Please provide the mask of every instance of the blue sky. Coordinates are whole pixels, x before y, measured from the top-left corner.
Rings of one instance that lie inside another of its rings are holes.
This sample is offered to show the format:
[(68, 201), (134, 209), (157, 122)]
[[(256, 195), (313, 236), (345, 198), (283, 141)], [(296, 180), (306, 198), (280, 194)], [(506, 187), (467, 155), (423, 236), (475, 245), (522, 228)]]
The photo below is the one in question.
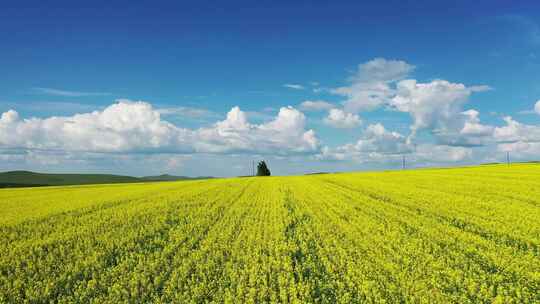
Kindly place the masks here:
[(141, 175), (167, 172), (172, 174), (228, 176), (249, 173), (249, 159), (267, 159), (276, 174), (295, 174), (313, 171), (388, 169), (397, 168), (404, 154), (412, 166), (460, 165), (502, 160), (507, 151), (517, 160), (536, 159), (540, 152), (540, 113), (534, 110), (540, 95), (540, 6), (536, 1), (458, 1), (446, 5), (425, 1), (393, 1), (328, 3), (324, 2), (230, 2), (223, 4), (184, 1), (148, 3), (94, 1), (82, 6), (72, 1), (26, 2), (0, 4), (0, 65), (2, 73), (0, 84), (0, 144), (1, 170), (24, 169), (54, 172), (104, 172)]

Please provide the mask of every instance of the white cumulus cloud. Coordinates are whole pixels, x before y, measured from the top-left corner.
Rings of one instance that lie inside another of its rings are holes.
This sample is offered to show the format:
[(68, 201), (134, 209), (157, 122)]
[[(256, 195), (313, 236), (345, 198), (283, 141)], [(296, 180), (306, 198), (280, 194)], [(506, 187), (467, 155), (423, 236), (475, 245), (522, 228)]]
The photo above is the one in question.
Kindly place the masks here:
[(158, 110), (154, 109), (150, 103), (140, 101), (119, 100), (103, 110), (63, 117), (35, 118), (21, 119), (16, 111), (12, 110), (2, 113), (0, 120), (0, 148), (40, 150), (79, 151), (102, 153), (134, 153), (141, 152), (164, 153), (249, 153), (286, 155), (297, 153), (314, 153), (318, 151), (319, 141), (313, 130), (305, 130), (305, 115), (292, 107), (283, 107), (272, 121), (264, 124), (250, 124), (245, 113), (237, 107), (232, 108), (225, 120), (217, 122), (210, 127), (195, 129), (180, 128), (162, 119)]
[(331, 109), (328, 114), (323, 121), (325, 124), (335, 128), (354, 128), (360, 125), (362, 122), (360, 118), (357, 114), (348, 113), (340, 109)]
[(503, 118), (506, 123), (506, 126), (495, 127), (494, 132), (494, 137), (495, 141), (504, 143), (523, 142), (540, 142), (540, 126), (532, 125), (527, 125), (519, 122), (515, 120), (509, 116)]
[(217, 122), (214, 126), (197, 130), (197, 135), (200, 140), (195, 145), (197, 152), (219, 153), (252, 152), (252, 153), (284, 155), (298, 153), (312, 153), (317, 151), (319, 146), (319, 141), (313, 130), (305, 130), (306, 119), (304, 114), (292, 107), (282, 107), (276, 117), (267, 123), (257, 125), (248, 123), (246, 114), (237, 107), (235, 107), (227, 114), (227, 118), (223, 121)]
[(467, 117), (471, 118), (471, 113), (463, 114), (463, 105), (467, 102), (470, 95), (479, 90), (485, 90), (485, 87), (468, 87), (463, 84), (457, 83), (452, 83), (445, 80), (437, 80), (427, 83), (419, 83), (415, 80), (402, 80), (397, 85), (397, 93), (390, 102), (390, 106), (398, 110), (409, 114), (413, 120), (411, 127), (411, 137), (414, 137), (419, 130), (426, 129), (430, 130), (435, 135), (439, 134), (443, 136), (463, 129)]
[(119, 152), (171, 146), (178, 144), (177, 140), (184, 131), (160, 119), (160, 114), (152, 109), (150, 104), (142, 102), (133, 102), (125, 100), (119, 100), (118, 102), (106, 108), (102, 111), (95, 111), (90, 113), (78, 114), (68, 117), (58, 117), (21, 119), (11, 111), (4, 113), (0, 125), (0, 145), (33, 149), (52, 149), (88, 151)]
[(435, 137), (440, 144), (471, 146), (476, 145), (482, 145), (493, 128), (489, 126), (482, 125), (479, 120), (479, 113), (464, 111), (464, 107), (473, 93), (490, 90), (489, 86), (484, 85), (470, 86), (445, 80), (435, 80), (425, 83), (421, 83), (414, 79), (406, 79), (416, 66), (400, 60), (389, 60), (382, 58), (377, 58), (359, 65), (357, 73), (349, 79), (350, 85), (333, 89), (332, 93), (347, 97), (342, 103), (344, 111), (352, 113), (374, 110), (381, 107), (409, 114), (414, 122), (410, 127), (411, 133), (408, 137), (411, 143), (415, 140), (418, 132), (424, 129)]
[(462, 135), (475, 137), (479, 137), (490, 136), (494, 130), (494, 126), (484, 125), (480, 123), (479, 112), (473, 109), (462, 112), (462, 113), (466, 118), (463, 127), (460, 132)]
[(359, 65), (356, 74), (349, 78), (350, 85), (331, 90), (332, 93), (343, 96), (347, 98), (343, 103), (345, 110), (351, 112), (370, 111), (384, 105), (394, 95), (394, 90), (391, 86), (392, 83), (406, 77), (413, 71), (415, 67), (403, 61), (397, 60), (389, 60), (382, 58), (377, 58)]
[(351, 159), (360, 162), (365, 162), (379, 160), (384, 160), (396, 155), (411, 152), (411, 146), (407, 144), (405, 136), (397, 132), (387, 130), (382, 124), (378, 123), (367, 126), (358, 140), (354, 143), (347, 144), (334, 148), (324, 147), (321, 153), (318, 157), (321, 159), (340, 160), (346, 160)]

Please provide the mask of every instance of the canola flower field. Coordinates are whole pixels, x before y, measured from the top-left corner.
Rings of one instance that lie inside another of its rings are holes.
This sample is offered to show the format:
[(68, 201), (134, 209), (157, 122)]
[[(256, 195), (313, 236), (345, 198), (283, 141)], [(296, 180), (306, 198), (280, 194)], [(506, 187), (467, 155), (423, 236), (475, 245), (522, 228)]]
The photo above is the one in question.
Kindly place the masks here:
[(434, 169), (280, 177), (231, 178), (199, 181), (9, 189), (0, 190), (0, 303), (348, 303), (540, 303), (540, 164), (514, 164), (445, 169)]

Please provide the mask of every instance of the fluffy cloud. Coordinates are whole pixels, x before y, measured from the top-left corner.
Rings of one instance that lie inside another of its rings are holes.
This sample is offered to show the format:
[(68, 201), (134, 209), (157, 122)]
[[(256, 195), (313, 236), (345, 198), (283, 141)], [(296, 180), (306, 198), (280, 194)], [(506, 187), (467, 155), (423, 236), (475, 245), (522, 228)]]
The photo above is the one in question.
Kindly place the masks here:
[[(435, 80), (429, 83), (419, 83), (415, 80), (402, 80), (397, 85), (397, 92), (390, 102), (390, 106), (399, 111), (409, 113), (414, 122), (411, 126), (411, 138), (414, 138), (416, 134), (419, 130), (426, 129), (430, 130), (433, 134), (445, 138), (451, 137), (465, 128), (464, 135), (476, 128), (476, 131), (485, 131), (478, 122), (478, 112), (463, 112), (462, 108), (472, 93), (489, 89), (484, 86), (479, 86), (467, 87), (463, 84), (457, 83), (452, 83), (445, 80)], [(473, 123), (465, 127), (466, 122)]]
[(323, 122), (326, 124), (335, 128), (353, 128), (358, 126), (362, 123), (360, 117), (356, 114), (348, 113), (340, 109), (331, 109), (328, 114), (328, 116), (324, 118)]
[[(462, 84), (457, 84), (442, 80), (436, 80), (430, 83), (419, 83), (415, 80), (404, 80), (397, 84), (398, 93), (391, 101), (391, 106), (399, 111), (409, 113), (413, 119), (412, 131), (415, 132), (420, 129), (427, 128), (432, 128), (449, 124), (454, 117), (461, 112), (462, 106), (470, 95), (470, 91)], [(442, 117), (443, 121), (439, 121)]]
[(358, 73), (351, 78), (357, 82), (373, 82), (371, 81), (390, 82), (396, 81), (407, 77), (416, 67), (404, 61), (398, 60), (387, 60), (383, 58), (377, 58), (358, 66)]
[(538, 160), (540, 153), (540, 126), (534, 125), (527, 125), (516, 121), (511, 117), (505, 117), (506, 126), (496, 127), (494, 133), (494, 139), (497, 143), (497, 151), (502, 153), (511, 152), (510, 156), (512, 160)]
[(160, 119), (160, 114), (151, 108), (150, 104), (142, 102), (131, 102), (124, 100), (120, 100), (102, 111), (74, 115), (70, 117), (52, 117), (44, 119), (33, 118), (21, 120), (14, 111), (9, 111), (3, 114), (0, 123), (0, 142), (2, 146), (27, 148), (32, 149), (56, 149), (80, 151), (122, 152), (163, 147), (168, 147), (172, 145), (179, 146), (178, 140), (184, 131)]
[(492, 136), (492, 142), (496, 144), (496, 151), (501, 153), (512, 152), (510, 155), (513, 160), (538, 160), (538, 156), (540, 155), (540, 126), (536, 125), (528, 125), (519, 122), (508, 116), (503, 118), (506, 124), (507, 125), (495, 127)]
[(473, 109), (471, 109), (452, 116), (449, 122), (442, 121), (438, 124), (443, 126), (443, 128), (431, 130), (436, 137), (438, 143), (445, 145), (466, 147), (483, 146), (493, 142), (493, 134), (495, 127), (482, 124), (479, 117), (480, 113)]
[(464, 111), (464, 107), (473, 93), (489, 90), (489, 86), (469, 86), (459, 83), (454, 83), (444, 80), (435, 80), (425, 83), (421, 83), (413, 79), (405, 79), (416, 68), (404, 61), (377, 58), (359, 65), (357, 73), (349, 79), (351, 85), (331, 90), (335, 94), (341, 95), (347, 98), (343, 103), (344, 111), (352, 113), (374, 110), (381, 107), (409, 114), (414, 122), (410, 125), (411, 133), (408, 138), (411, 143), (415, 140), (417, 133), (422, 130), (426, 130), (435, 137), (438, 143), (445, 145), (467, 146), (482, 145), (493, 130), (493, 127), (482, 125), (479, 120), (479, 113), (474, 110)]
[(535, 104), (534, 110), (536, 113), (540, 115), (540, 100), (538, 100)]
[(254, 125), (249, 123), (244, 112), (235, 106), (228, 114), (225, 120), (219, 121), (210, 127), (198, 129), (188, 129), (180, 128), (162, 119), (159, 112), (148, 103), (140, 101), (119, 100), (103, 110), (66, 117), (58, 117), (21, 119), (16, 111), (11, 110), (2, 114), (0, 120), (0, 149), (12, 148), (36, 150), (53, 150), (107, 153), (134, 153), (141, 152), (164, 153), (200, 153), (252, 152), (263, 154), (313, 153), (317, 151), (319, 142), (313, 130), (305, 130), (305, 116), (299, 111), (291, 107), (281, 108), (276, 118), (266, 124)]
[(7, 125), (13, 123), (19, 119), (19, 116), (17, 112), (13, 110), (9, 110), (9, 111), (2, 113), (2, 115), (0, 117), (0, 125)]
[(407, 154), (408, 162), (426, 165), (431, 165), (439, 163), (455, 163), (471, 161), (496, 161), (501, 159), (503, 152), (511, 152), (513, 160), (526, 160), (537, 159), (540, 154), (540, 126), (523, 124), (509, 117), (504, 117), (505, 125), (501, 126), (484, 125), (480, 123), (479, 112), (474, 109), (458, 113), (463, 127), (457, 132), (446, 133), (438, 136), (439, 142), (434, 143), (426, 142), (415, 144), (411, 143), (406, 137), (396, 132), (387, 131), (381, 124), (372, 124), (366, 128), (357, 142), (346, 144), (335, 148), (323, 147), (317, 158), (328, 160), (353, 160), (357, 162), (388, 162), (397, 161), (401, 154)]
[(501, 127), (495, 127), (493, 135), (495, 141), (501, 143), (531, 142), (540, 142), (540, 126), (530, 125), (523, 124), (514, 120), (513, 118), (508, 116), (504, 118), (506, 125)]
[(396, 155), (411, 152), (411, 146), (406, 142), (406, 138), (397, 132), (389, 131), (381, 124), (371, 124), (363, 132), (360, 138), (356, 143), (348, 144), (334, 148), (324, 147), (321, 153), (318, 157), (321, 159), (340, 160), (352, 159), (358, 162), (364, 162), (378, 160), (383, 160)]
[(480, 137), (489, 136), (494, 132), (494, 127), (486, 125), (481, 124), (479, 117), (479, 112), (472, 109), (461, 113), (466, 117), (463, 128), (461, 129), (460, 134), (467, 136)]
[(313, 130), (305, 130), (306, 119), (303, 113), (291, 107), (282, 107), (277, 116), (270, 122), (258, 125), (252, 125), (247, 120), (246, 114), (236, 107), (227, 114), (226, 120), (218, 122), (211, 128), (203, 128), (196, 131), (197, 135), (200, 140), (194, 146), (198, 152), (216, 153), (235, 152), (250, 152), (264, 154), (273, 154), (284, 155), (294, 153), (312, 153), (318, 150), (319, 142)]
[(316, 157), (326, 160), (351, 160), (362, 163), (371, 162), (383, 162), (400, 161), (403, 154), (406, 155), (409, 162), (425, 164), (428, 163), (446, 163), (466, 161), (471, 159), (473, 155), (472, 148), (426, 143), (415, 145), (408, 143), (407, 138), (401, 134), (397, 132), (387, 130), (382, 124), (378, 123), (369, 125), (363, 132), (360, 138), (357, 142), (343, 145), (336, 148), (323, 147), (320, 154)]
[(410, 152), (410, 147), (406, 144), (404, 136), (396, 132), (386, 130), (384, 126), (378, 123), (379, 124), (373, 124), (368, 126), (365, 131), (362, 138), (356, 143), (355, 148), (360, 151), (369, 152), (375, 152), (389, 154), (396, 154)]
[(300, 109), (304, 111), (324, 111), (329, 110), (335, 107), (334, 105), (328, 102), (322, 100), (318, 100), (312, 101), (310, 100), (306, 100), (300, 104)]
[(389, 99), (393, 96), (394, 90), (390, 84), (406, 77), (413, 71), (415, 67), (403, 61), (395, 60), (387, 60), (383, 58), (377, 58), (359, 65), (356, 74), (349, 79), (350, 85), (331, 90), (332, 93), (343, 96), (347, 98), (343, 103), (345, 110), (349, 112), (356, 112), (372, 110), (386, 104)]

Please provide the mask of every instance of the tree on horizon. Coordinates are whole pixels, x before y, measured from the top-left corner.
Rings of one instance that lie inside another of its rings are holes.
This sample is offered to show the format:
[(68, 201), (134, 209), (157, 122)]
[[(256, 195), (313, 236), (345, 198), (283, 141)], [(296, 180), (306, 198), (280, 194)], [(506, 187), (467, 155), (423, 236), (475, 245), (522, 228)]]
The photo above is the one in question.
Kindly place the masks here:
[(264, 160), (262, 161), (260, 161), (257, 166), (257, 176), (270, 176), (271, 174), (270, 170), (269, 170), (267, 165)]

